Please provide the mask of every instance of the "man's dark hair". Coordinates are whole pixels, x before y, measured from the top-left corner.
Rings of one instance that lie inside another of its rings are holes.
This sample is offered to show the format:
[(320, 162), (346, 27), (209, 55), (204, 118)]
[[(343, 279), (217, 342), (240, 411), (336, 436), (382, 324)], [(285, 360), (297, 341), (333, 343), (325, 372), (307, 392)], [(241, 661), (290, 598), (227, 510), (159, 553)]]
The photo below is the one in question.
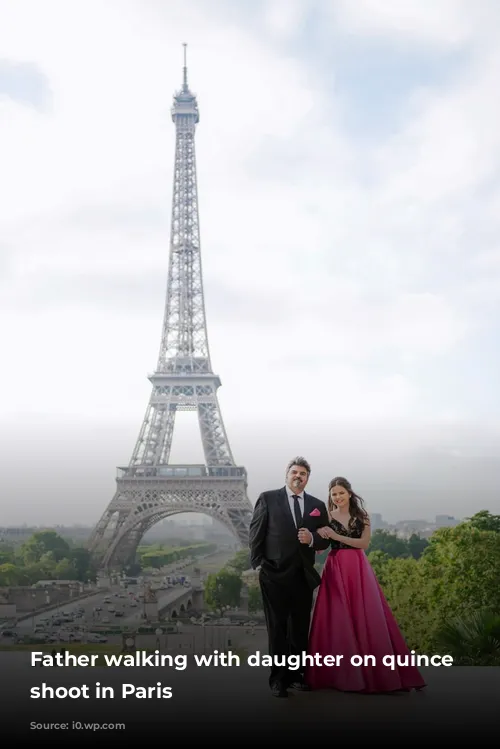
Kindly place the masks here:
[(286, 476), (294, 464), (295, 465), (305, 468), (309, 476), (311, 472), (311, 467), (307, 460), (304, 457), (298, 456), (289, 462), (286, 471)]

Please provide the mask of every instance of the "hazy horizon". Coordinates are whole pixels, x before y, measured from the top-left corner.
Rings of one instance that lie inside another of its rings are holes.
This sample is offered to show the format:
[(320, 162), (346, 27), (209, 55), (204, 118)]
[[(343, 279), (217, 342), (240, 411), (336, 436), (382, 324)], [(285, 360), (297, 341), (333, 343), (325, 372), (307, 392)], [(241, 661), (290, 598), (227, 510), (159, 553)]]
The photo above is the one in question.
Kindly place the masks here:
[[(249, 497), (253, 504), (262, 490), (283, 486), (286, 463), (297, 454), (304, 455), (313, 467), (307, 490), (325, 501), (328, 481), (335, 475), (347, 476), (355, 488), (364, 498), (370, 511), (381, 513), (388, 522), (406, 519), (434, 519), (435, 514), (448, 514), (458, 517), (469, 516), (482, 509), (500, 513), (500, 467), (498, 459), (500, 433), (467, 426), (443, 425), (406, 427), (394, 424), (393, 428), (344, 426), (337, 432), (334, 427), (305, 420), (297, 422), (251, 423), (244, 431), (228, 417), (226, 426), (236, 462), (246, 466), (249, 476)], [(29, 435), (26, 428), (12, 426), (11, 441), (2, 457), (3, 488), (2, 525), (32, 524), (95, 524), (111, 499), (115, 489), (116, 465), (127, 465), (138, 431), (133, 419), (119, 426), (75, 423), (68, 419), (60, 421), (60, 429), (56, 429), (57, 418), (40, 419), (36, 428), (31, 424)], [(203, 456), (194, 413), (179, 413), (170, 463), (203, 463)], [(29, 455), (29, 470), (25, 470), (24, 454)], [(72, 441), (68, 443), (65, 434), (72, 434)], [(296, 425), (299, 436), (293, 434)]]

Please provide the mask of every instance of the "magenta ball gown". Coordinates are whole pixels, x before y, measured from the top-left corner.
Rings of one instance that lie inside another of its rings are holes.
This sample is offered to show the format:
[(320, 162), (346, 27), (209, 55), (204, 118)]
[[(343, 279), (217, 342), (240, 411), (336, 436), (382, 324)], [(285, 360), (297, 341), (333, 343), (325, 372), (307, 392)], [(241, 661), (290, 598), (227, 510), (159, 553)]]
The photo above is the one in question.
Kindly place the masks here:
[[(331, 666), (319, 665), (308, 666), (305, 673), (306, 681), (312, 689), (334, 689), (351, 692), (380, 693), (423, 688), (426, 684), (417, 667), (409, 665), (396, 666), (393, 671), (382, 663), (383, 656), (400, 656), (403, 662), (410, 663), (410, 652), (364, 551), (333, 540), (332, 547), (324, 567), (311, 624), (308, 653), (312, 655), (343, 655), (338, 665)], [(356, 520), (349, 532), (338, 520), (332, 519), (330, 525), (334, 531), (344, 536), (360, 539), (362, 532), (362, 524)], [(376, 665), (356, 666), (350, 663), (351, 656), (375, 655)]]

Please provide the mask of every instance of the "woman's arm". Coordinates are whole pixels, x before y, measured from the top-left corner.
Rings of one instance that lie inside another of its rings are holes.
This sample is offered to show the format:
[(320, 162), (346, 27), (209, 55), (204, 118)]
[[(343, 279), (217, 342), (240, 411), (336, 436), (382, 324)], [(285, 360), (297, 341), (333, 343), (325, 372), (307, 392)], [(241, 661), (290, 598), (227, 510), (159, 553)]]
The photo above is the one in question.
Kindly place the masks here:
[(371, 537), (371, 528), (368, 520), (366, 521), (364, 527), (361, 538), (357, 539), (342, 535), (335, 532), (329, 527), (325, 527), (318, 530), (318, 534), (323, 538), (328, 538), (350, 546), (354, 548), (367, 549), (369, 545)]

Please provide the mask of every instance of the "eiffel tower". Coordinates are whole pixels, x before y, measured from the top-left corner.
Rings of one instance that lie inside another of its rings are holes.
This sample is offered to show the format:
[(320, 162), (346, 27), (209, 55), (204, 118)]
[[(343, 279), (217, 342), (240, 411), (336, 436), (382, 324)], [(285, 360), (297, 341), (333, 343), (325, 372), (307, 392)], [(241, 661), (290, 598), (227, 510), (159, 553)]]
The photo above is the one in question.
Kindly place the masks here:
[[(150, 377), (152, 391), (143, 422), (129, 465), (118, 469), (116, 493), (93, 531), (88, 547), (104, 570), (118, 569), (133, 560), (138, 544), (146, 532), (159, 521), (174, 514), (190, 512), (203, 513), (221, 522), (243, 546), (247, 545), (252, 506), (248, 498), (246, 469), (235, 464), (225, 429), (217, 397), (220, 379), (212, 370), (206, 324), (200, 246), (195, 143), (195, 129), (199, 119), (197, 99), (188, 86), (185, 44), (184, 47), (183, 86), (175, 95), (171, 112), (176, 131), (175, 157), (171, 222), (171, 236), (166, 303), (160, 348), (156, 371)], [(169, 463), (176, 412), (197, 410), (205, 461), (203, 465), (175, 465)]]

